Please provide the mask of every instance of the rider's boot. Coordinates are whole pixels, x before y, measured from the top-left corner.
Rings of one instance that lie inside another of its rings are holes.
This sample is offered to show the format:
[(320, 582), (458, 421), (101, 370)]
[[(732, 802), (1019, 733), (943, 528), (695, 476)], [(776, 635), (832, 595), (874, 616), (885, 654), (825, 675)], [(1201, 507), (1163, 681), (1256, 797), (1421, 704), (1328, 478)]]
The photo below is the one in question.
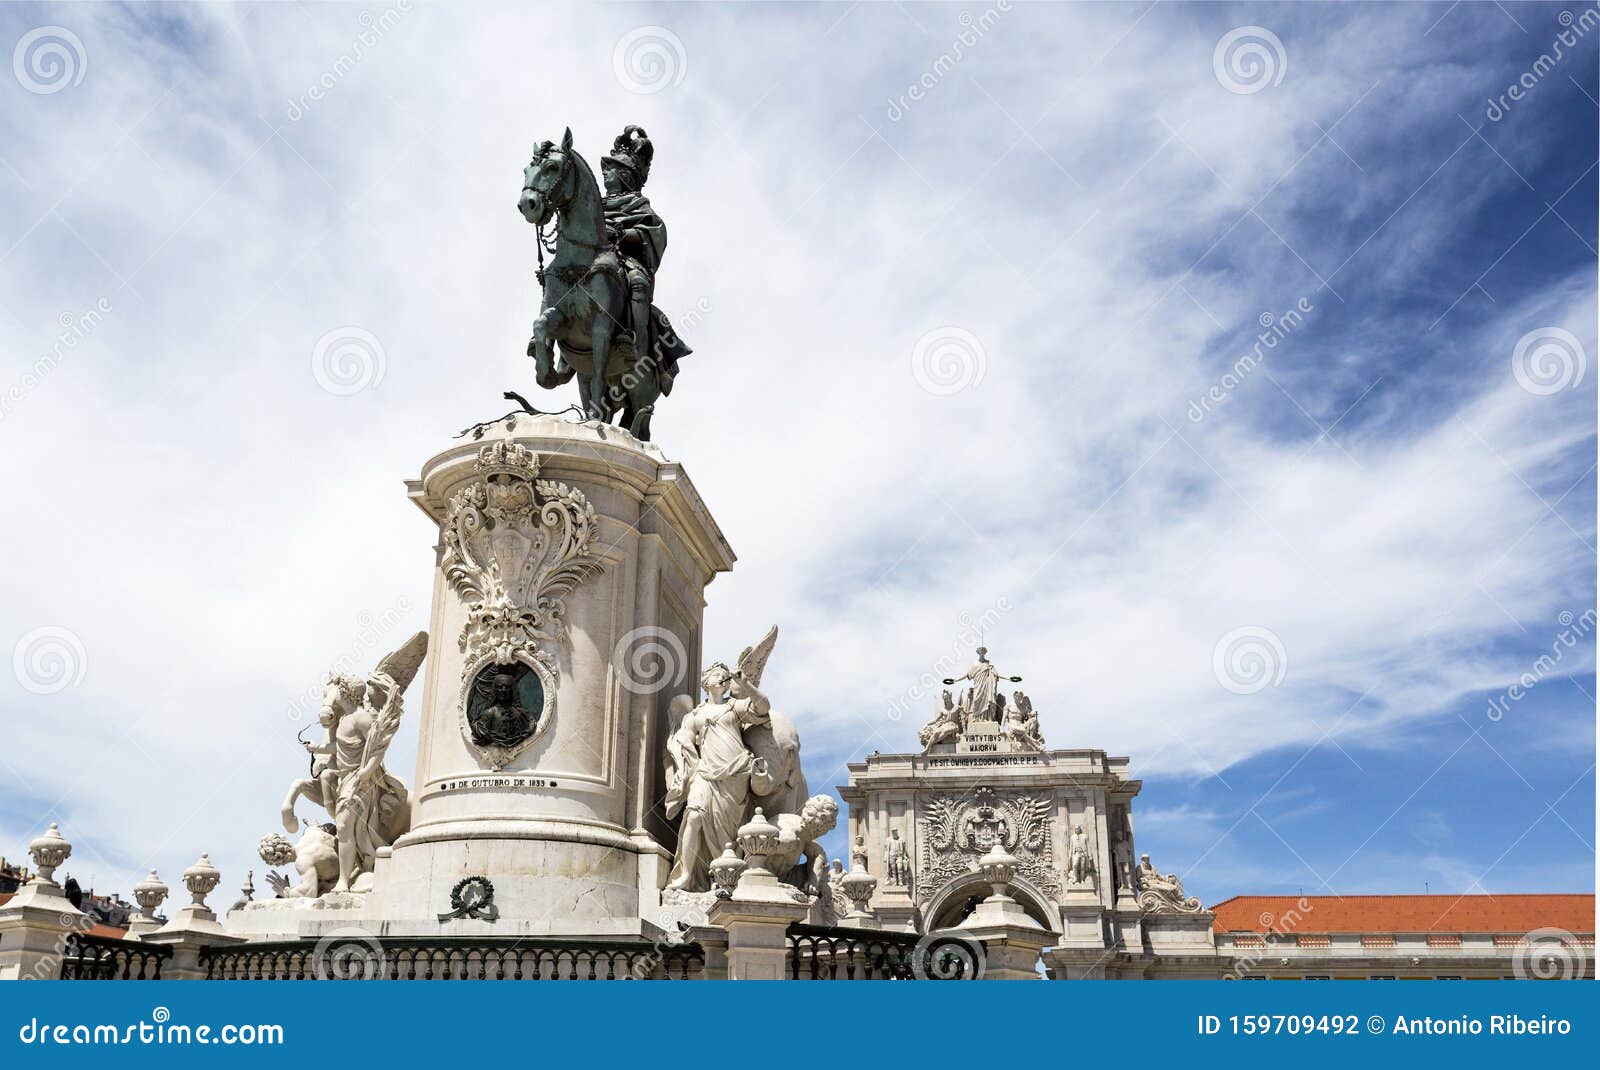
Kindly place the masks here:
[(651, 338), (650, 296), (648, 280), (630, 275), (629, 284), (632, 325), (634, 329), (634, 345), (636, 360), (645, 361), (652, 359)]

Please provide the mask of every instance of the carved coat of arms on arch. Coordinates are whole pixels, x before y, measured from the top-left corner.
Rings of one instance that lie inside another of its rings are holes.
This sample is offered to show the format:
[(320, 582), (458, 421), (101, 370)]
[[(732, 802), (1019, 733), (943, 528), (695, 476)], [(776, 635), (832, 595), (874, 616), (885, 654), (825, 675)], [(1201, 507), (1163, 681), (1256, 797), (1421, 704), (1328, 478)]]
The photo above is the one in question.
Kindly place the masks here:
[(458, 713), (467, 744), (494, 770), (502, 769), (546, 730), (554, 717), (559, 670), (552, 647), (566, 638), (564, 598), (577, 584), (604, 568), (597, 550), (598, 521), (593, 507), (578, 489), (540, 477), (539, 457), (519, 443), (503, 441), (484, 444), (475, 463), (475, 478), (450, 498), (442, 527), (443, 551), (440, 568), (469, 611), (458, 642), (465, 656)]
[(1060, 884), (1054, 872), (1051, 827), (1052, 802), (1049, 798), (1025, 793), (1001, 794), (986, 786), (970, 793), (933, 796), (922, 803), (919, 814), (921, 854), (915, 885), (918, 902), (930, 899), (952, 880), (978, 870), (977, 860), (997, 843), (1018, 859), (1018, 872), (1046, 894), (1057, 894)]

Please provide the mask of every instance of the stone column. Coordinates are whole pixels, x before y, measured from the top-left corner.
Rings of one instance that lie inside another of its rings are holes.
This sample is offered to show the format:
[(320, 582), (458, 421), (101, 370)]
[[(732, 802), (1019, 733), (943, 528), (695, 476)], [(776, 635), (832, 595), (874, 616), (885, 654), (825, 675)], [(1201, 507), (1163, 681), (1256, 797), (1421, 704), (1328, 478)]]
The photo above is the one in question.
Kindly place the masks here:
[(961, 932), (983, 943), (986, 960), (984, 978), (991, 980), (1040, 980), (1037, 966), (1042, 949), (1052, 942), (1054, 935), (1040, 926), (1005, 890), (1016, 874), (1017, 861), (997, 844), (979, 860), (980, 871), (991, 886), (992, 894), (958, 927)]
[(159, 929), (141, 936), (141, 942), (173, 947), (173, 956), (162, 969), (163, 980), (203, 979), (206, 971), (198, 959), (203, 948), (229, 945), (244, 942), (244, 937), (227, 932), (218, 921), (216, 915), (205, 903), (205, 898), (220, 884), (221, 874), (210, 861), (208, 854), (203, 853), (196, 863), (183, 872), (183, 881), (193, 900), (178, 909), (170, 921)]
[(709, 923), (727, 931), (726, 969), (729, 980), (778, 980), (788, 977), (788, 925), (804, 920), (809, 912), (809, 903), (797, 900), (797, 892), (764, 867), (768, 856), (776, 850), (780, 829), (766, 820), (760, 807), (749, 822), (738, 830), (738, 844), (748, 862), (730, 899), (717, 899), (708, 913)]
[(61, 835), (57, 824), (52, 822), (45, 834), (32, 841), (28, 848), (35, 867), (35, 876), (0, 909), (0, 980), (54, 980), (60, 977), (60, 965), (68, 936), (91, 928), (92, 920), (73, 906), (59, 883), (54, 880), (54, 872), (71, 855), (71, 844)]

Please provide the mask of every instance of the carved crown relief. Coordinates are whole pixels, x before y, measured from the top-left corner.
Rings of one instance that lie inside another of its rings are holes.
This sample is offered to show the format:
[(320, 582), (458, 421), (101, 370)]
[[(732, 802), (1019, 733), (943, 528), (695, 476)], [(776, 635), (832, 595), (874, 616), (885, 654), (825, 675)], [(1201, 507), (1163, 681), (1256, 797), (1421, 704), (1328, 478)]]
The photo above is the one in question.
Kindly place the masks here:
[[(497, 770), (519, 755), (548, 725), (554, 715), (558, 668), (551, 646), (566, 639), (564, 597), (581, 582), (604, 567), (596, 550), (598, 523), (594, 509), (581, 492), (562, 483), (539, 478), (539, 457), (518, 443), (498, 441), (482, 446), (475, 465), (477, 478), (450, 498), (442, 528), (443, 554), (440, 567), (455, 592), (469, 608), (458, 642), (466, 657), (462, 675), (460, 709), (463, 734), (478, 756)], [(495, 741), (486, 743), (481, 723), (476, 734), (466, 715), (474, 692), (485, 692), (485, 678), (519, 662), (538, 676), (539, 687), (524, 690), (529, 696), (542, 692), (542, 708), (511, 720), (512, 730), (492, 732)]]
[(935, 796), (925, 801), (920, 816), (921, 864), (914, 883), (918, 902), (929, 900), (950, 881), (978, 870), (978, 859), (997, 843), (1018, 859), (1018, 873), (1049, 895), (1060, 891), (1052, 860), (1051, 800), (1047, 797), (1021, 793), (1003, 795), (983, 786), (972, 793)]

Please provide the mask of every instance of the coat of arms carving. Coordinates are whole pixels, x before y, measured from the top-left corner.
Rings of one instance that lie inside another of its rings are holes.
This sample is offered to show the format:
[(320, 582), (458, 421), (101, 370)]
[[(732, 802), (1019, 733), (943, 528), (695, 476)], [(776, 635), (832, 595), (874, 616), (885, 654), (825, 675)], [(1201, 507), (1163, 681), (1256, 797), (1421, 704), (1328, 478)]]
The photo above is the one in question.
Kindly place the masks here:
[(1048, 895), (1060, 891), (1052, 862), (1051, 799), (1022, 793), (1003, 795), (983, 786), (970, 794), (934, 796), (925, 801), (920, 812), (922, 856), (915, 884), (918, 902), (930, 899), (950, 881), (977, 870), (979, 858), (997, 843), (1018, 859), (1018, 873)]
[(581, 492), (561, 482), (539, 478), (539, 457), (519, 443), (502, 441), (483, 445), (474, 466), (478, 477), (451, 497), (442, 527), (443, 554), (440, 565), (448, 582), (469, 609), (458, 643), (466, 657), (461, 681), (460, 720), (468, 745), (495, 770), (503, 768), (547, 728), (555, 714), (558, 665), (551, 647), (565, 638), (565, 595), (604, 565), (597, 551), (598, 520), (592, 506)]

